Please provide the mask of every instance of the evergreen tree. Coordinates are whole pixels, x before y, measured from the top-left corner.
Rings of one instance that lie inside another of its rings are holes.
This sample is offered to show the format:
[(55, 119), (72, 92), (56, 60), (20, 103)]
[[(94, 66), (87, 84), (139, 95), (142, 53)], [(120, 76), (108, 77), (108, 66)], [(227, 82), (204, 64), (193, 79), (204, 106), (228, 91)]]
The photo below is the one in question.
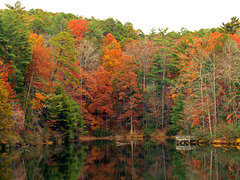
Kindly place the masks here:
[(104, 32), (102, 28), (97, 21), (98, 20), (92, 19), (90, 19), (90, 22), (87, 27), (88, 31), (86, 31), (86, 39), (88, 39), (93, 42), (95, 46), (94, 46), (95, 48), (99, 47), (99, 45), (104, 37), (103, 32)]
[(52, 16), (52, 23), (50, 27), (46, 27), (45, 29), (48, 34), (53, 35), (59, 34), (60, 32), (65, 31), (67, 30), (68, 24), (68, 20), (66, 18), (64, 13), (60, 13), (55, 16)]
[(222, 24), (221, 29), (223, 33), (231, 34), (235, 34), (237, 29), (239, 29), (240, 27), (240, 23), (239, 18), (238, 18), (235, 16), (231, 18), (231, 22), (223, 23)]
[(176, 100), (175, 101), (175, 105), (173, 106), (173, 110), (171, 114), (170, 129), (168, 131), (168, 135), (176, 135), (181, 129), (181, 121), (183, 121), (184, 115), (184, 111), (183, 113), (184, 108), (183, 95), (184, 94), (180, 91), (177, 96)]
[(4, 10), (0, 17), (0, 56), (5, 64), (10, 64), (12, 68), (13, 72), (9, 77), (17, 93), (23, 92), (24, 88), (25, 80), (24, 74), (25, 68), (30, 62), (31, 58), (31, 47), (29, 39), (30, 31), (29, 26), (27, 23), (23, 10), (20, 5), (18, 1), (13, 8), (8, 4), (9, 10)]
[(54, 78), (58, 79), (60, 81), (65, 85), (65, 90), (66, 88), (68, 92), (71, 91), (71, 88), (79, 83), (77, 78), (76, 75), (79, 74), (79, 69), (77, 66), (77, 54), (75, 48), (75, 41), (69, 33), (65, 32), (62, 32), (57, 35), (51, 39), (51, 43), (54, 47), (53, 52), (54, 50), (54, 56), (56, 64), (54, 72)]
[[(161, 126), (163, 130), (164, 125), (166, 125), (166, 120), (170, 119), (167, 115), (166, 110), (167, 106), (169, 106), (166, 102), (165, 96), (169, 87), (172, 82), (170, 78), (167, 74), (170, 73), (173, 68), (174, 67), (172, 54), (174, 49), (173, 50), (174, 39), (172, 39), (172, 37), (167, 34), (167, 32), (168, 28), (163, 30), (159, 29), (159, 33), (155, 35), (154, 41), (156, 41), (157, 50), (155, 55), (153, 59), (151, 74), (151, 78), (153, 89), (155, 89), (155, 94), (154, 92), (155, 99), (162, 99), (157, 103), (159, 108), (158, 112), (159, 111), (162, 114), (158, 117), (161, 117)], [(157, 116), (156, 119), (156, 127), (159, 127), (159, 120)]]
[(46, 120), (54, 122), (55, 126), (51, 127), (55, 130), (58, 130), (63, 133), (65, 134), (67, 139), (72, 139), (74, 130), (78, 127), (82, 129), (82, 133), (83, 131), (83, 123), (82, 118), (79, 107), (74, 99), (66, 94), (63, 89), (63, 88), (60, 84), (56, 89), (54, 94), (52, 94), (48, 100), (47, 115), (48, 119)]

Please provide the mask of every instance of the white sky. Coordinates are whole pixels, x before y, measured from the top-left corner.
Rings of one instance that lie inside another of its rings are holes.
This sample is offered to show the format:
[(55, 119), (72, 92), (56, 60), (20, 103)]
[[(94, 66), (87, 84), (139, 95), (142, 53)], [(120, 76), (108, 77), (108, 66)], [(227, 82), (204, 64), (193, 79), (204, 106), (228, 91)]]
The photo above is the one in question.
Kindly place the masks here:
[[(23, 6), (25, 6), (27, 10), (39, 8), (51, 12), (60, 12), (71, 13), (76, 15), (90, 18), (92, 16), (98, 19), (106, 19), (110, 17), (117, 19), (123, 23), (127, 22), (131, 22), (135, 29), (142, 29), (144, 33), (149, 33), (152, 28), (158, 29), (159, 28), (164, 28), (168, 27), (170, 31), (180, 31), (181, 28), (184, 27), (191, 31), (198, 30), (202, 28), (206, 28), (219, 27), (224, 22), (229, 22), (231, 17), (236, 16), (240, 19), (240, 0), (121, 0), (115, 1), (117, 0), (20, 0)], [(5, 3), (13, 5), (18, 0), (0, 0), (0, 9), (6, 9)]]

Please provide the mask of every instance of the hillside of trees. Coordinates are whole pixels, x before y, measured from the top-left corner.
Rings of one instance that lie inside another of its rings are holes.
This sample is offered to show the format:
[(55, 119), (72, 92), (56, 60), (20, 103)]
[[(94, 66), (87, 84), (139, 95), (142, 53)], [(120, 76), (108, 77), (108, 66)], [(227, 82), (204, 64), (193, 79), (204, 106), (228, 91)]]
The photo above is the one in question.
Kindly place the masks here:
[(6, 5), (6, 9), (0, 11), (0, 144), (31, 144), (50, 141), (60, 143), (65, 140), (73, 139), (87, 133), (96, 136), (104, 136), (128, 133), (132, 134), (141, 131), (147, 134), (158, 131), (164, 132), (170, 136), (178, 134), (194, 134), (206, 139), (213, 137), (233, 139), (238, 137), (240, 133), (239, 119), (240, 111), (240, 20), (236, 17), (232, 17), (228, 23), (224, 23), (216, 28), (199, 30), (191, 32), (184, 28), (179, 32), (170, 32), (166, 29), (152, 30), (150, 34), (145, 34), (140, 30), (135, 30), (130, 22), (123, 24), (119, 21), (112, 18), (101, 20), (93, 18), (89, 19), (71, 14), (46, 12), (40, 9), (32, 9), (27, 12), (18, 0), (15, 5)]

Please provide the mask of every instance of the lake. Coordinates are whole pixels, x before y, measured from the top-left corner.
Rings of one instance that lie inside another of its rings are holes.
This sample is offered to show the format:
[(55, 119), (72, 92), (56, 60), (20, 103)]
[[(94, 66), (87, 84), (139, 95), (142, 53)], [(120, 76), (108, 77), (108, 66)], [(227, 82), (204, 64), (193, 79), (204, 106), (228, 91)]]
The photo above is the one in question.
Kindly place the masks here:
[(174, 179), (178, 180), (185, 179), (191, 180), (192, 179), (224, 179), (240, 179), (240, 147), (225, 147), (203, 146), (182, 146), (176, 147), (175, 142), (153, 142), (149, 141), (139, 142), (125, 142), (105, 141), (97, 141), (81, 142), (64, 145), (38, 146), (34, 147), (28, 147), (17, 149), (12, 149), (8, 151), (0, 153), (0, 179), (35, 180), (39, 179), (58, 180), (66, 179), (73, 180), (78, 179), (89, 180), (94, 179), (98, 180), (119, 179), (144, 179), (148, 180), (155, 179), (159, 180), (164, 179)]

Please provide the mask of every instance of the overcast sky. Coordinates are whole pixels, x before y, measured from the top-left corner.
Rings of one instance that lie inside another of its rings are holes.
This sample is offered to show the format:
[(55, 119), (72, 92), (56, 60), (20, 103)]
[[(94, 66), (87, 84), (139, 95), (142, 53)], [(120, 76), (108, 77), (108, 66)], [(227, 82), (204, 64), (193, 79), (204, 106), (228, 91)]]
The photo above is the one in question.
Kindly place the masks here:
[[(98, 19), (106, 19), (110, 17), (117, 19), (123, 23), (127, 22), (131, 22), (135, 29), (142, 29), (144, 33), (149, 33), (152, 28), (158, 29), (159, 28), (164, 28), (168, 27), (170, 31), (180, 31), (181, 28), (184, 27), (191, 31), (198, 30), (202, 28), (206, 28), (219, 27), (224, 22), (229, 22), (231, 17), (236, 16), (240, 19), (240, 0), (117, 0), (119, 1), (111, 0), (21, 0), (22, 6), (25, 6), (27, 10), (39, 8), (51, 12), (59, 12), (72, 13), (79, 16), (88, 17), (94, 17)], [(18, 0), (0, 0), (0, 9), (6, 9), (5, 3), (13, 5)]]

